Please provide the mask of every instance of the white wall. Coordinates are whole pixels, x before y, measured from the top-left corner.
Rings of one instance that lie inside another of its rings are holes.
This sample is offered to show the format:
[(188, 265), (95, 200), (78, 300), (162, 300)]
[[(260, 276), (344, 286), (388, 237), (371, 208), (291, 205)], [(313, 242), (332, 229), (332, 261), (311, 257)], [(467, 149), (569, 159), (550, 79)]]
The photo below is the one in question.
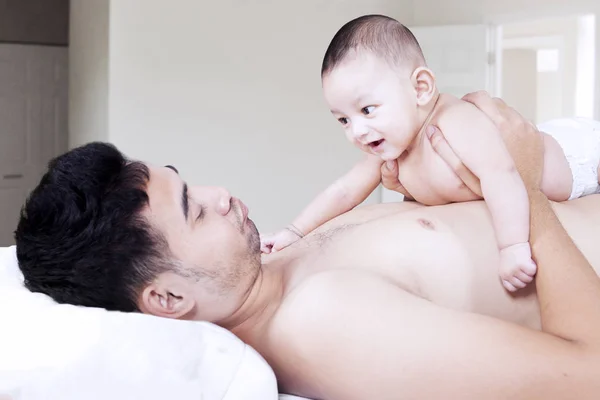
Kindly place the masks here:
[(359, 153), (346, 142), (342, 131), (325, 106), (320, 88), (320, 65), (325, 49), (336, 30), (353, 17), (367, 13), (384, 13), (401, 17), (412, 15), (412, 8), (397, 0), (343, 1), (306, 0), (301, 2), (267, 0), (247, 2), (233, 1), (208, 2), (193, 0), (170, 1), (167, 8), (164, 0), (111, 1), (110, 22), (109, 138), (129, 155), (158, 164), (174, 163), (189, 183), (225, 186), (249, 206), (253, 218), (263, 231), (274, 230), (288, 223), (316, 194), (349, 168), (358, 159)]
[(514, 22), (540, 16), (564, 16), (568, 14), (595, 12), (600, 10), (600, 6), (596, 0), (506, 0), (501, 1), (495, 0), (414, 0), (414, 25), (463, 24), (487, 22)]
[(69, 148), (95, 140), (108, 141), (108, 44), (109, 28), (109, 0), (71, 0), (70, 13), (69, 42)]
[(526, 118), (532, 121), (536, 120), (537, 86), (537, 58), (536, 51), (525, 49), (506, 49), (503, 53), (502, 58), (503, 62), (502, 91), (502, 98)]
[[(501, 1), (495, 0), (413, 0), (413, 20), (414, 26), (420, 26), (454, 24), (501, 23), (513, 22), (540, 17), (573, 15), (578, 14), (595, 13), (597, 21), (600, 21), (600, 0), (505, 0)], [(600, 99), (600, 63), (596, 63), (596, 76), (595, 87), (596, 99)], [(600, 29), (596, 29), (596, 54), (600, 55)], [(596, 101), (596, 118), (600, 118), (600, 101)]]
[(554, 119), (562, 115), (563, 111), (562, 105), (560, 100), (563, 96), (563, 86), (560, 71), (548, 71), (546, 72), (539, 72), (537, 75), (537, 113), (536, 118), (531, 120), (539, 123)]
[[(223, 184), (250, 206), (252, 215), (262, 230), (273, 230), (287, 222), (326, 185), (349, 168), (359, 155), (344, 139), (342, 132), (326, 109), (321, 95), (319, 73), (322, 55), (333, 34), (343, 23), (356, 16), (367, 13), (384, 13), (395, 17), (410, 26), (460, 23), (505, 22), (534, 16), (597, 11), (596, 0), (504, 0), (375, 0), (367, 2), (356, 0), (307, 0), (299, 2), (269, 0), (204, 2), (193, 0), (144, 0), (111, 1), (107, 0), (73, 0), (71, 28), (71, 145), (93, 140), (111, 140), (132, 156), (159, 164), (175, 163), (191, 184)], [(600, 94), (600, 78), (595, 83)]]

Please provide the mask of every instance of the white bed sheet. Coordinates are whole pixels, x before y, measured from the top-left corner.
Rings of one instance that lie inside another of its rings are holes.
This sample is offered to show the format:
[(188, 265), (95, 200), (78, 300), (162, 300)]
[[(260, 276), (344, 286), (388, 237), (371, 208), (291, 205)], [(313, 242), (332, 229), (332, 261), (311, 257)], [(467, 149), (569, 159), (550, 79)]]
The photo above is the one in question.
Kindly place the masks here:
[(255, 351), (229, 332), (215, 325), (199, 322), (177, 321), (140, 314), (109, 312), (105, 310), (56, 304), (47, 296), (31, 293), (23, 286), (15, 255), (15, 248), (0, 248), (0, 397), (21, 400), (57, 399), (66, 400), (127, 399), (142, 398), (149, 400), (171, 398), (182, 400), (278, 400), (277, 387), (273, 371)]

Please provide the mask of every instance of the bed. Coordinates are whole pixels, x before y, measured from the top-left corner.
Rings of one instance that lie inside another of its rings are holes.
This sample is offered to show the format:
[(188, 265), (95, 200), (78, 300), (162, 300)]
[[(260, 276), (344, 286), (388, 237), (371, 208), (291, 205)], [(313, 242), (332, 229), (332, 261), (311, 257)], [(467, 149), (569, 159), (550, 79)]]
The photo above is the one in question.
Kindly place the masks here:
[(31, 293), (22, 284), (22, 276), (18, 268), (14, 247), (0, 248), (0, 346), (0, 398), (9, 398), (13, 400), (48, 399), (72, 400), (84, 398), (88, 400), (142, 398), (149, 400), (166, 398), (214, 400), (307, 400), (301, 398), (277, 393), (276, 381), (272, 370), (260, 355), (228, 331), (209, 323), (170, 320), (139, 314), (112, 312), (100, 309), (57, 304), (45, 295)]

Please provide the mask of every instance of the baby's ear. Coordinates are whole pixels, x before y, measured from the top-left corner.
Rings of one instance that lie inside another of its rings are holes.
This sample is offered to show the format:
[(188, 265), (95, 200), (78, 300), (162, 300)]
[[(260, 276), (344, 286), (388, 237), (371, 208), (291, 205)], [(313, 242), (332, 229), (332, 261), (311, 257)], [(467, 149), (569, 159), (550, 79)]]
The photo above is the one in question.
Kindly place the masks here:
[(436, 85), (434, 73), (427, 67), (418, 67), (413, 73), (411, 77), (411, 81), (416, 92), (417, 105), (422, 106), (427, 105), (430, 101), (436, 97)]

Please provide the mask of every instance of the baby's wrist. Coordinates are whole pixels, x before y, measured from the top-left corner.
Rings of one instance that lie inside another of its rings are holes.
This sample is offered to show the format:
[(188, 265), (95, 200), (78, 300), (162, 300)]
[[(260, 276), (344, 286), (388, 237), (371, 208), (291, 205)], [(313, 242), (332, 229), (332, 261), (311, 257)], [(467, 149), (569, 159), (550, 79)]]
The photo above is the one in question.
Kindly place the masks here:
[(523, 242), (515, 243), (514, 244), (503, 246), (505, 247), (500, 248), (500, 252), (508, 251), (512, 251), (520, 249), (530, 248), (530, 245), (528, 241)]
[(289, 224), (285, 229), (293, 233), (300, 238), (303, 238), (305, 235), (302, 231), (293, 224)]

